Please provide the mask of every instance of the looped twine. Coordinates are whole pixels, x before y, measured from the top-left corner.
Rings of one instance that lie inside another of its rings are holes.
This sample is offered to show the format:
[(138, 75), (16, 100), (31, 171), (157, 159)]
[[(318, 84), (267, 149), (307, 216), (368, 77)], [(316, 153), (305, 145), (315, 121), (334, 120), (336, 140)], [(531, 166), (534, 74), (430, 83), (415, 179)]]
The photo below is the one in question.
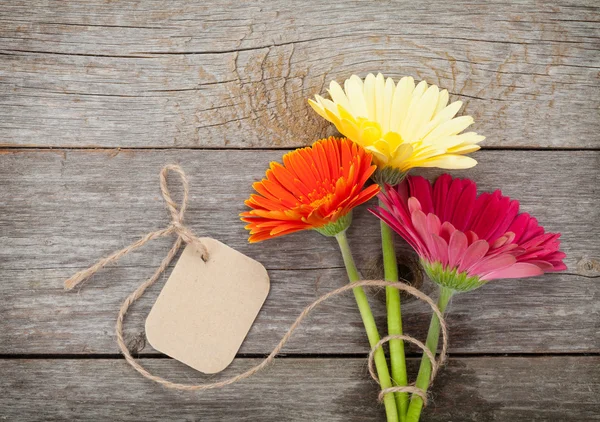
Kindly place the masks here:
[[(431, 381), (435, 377), (438, 368), (445, 362), (448, 344), (448, 336), (446, 324), (442, 314), (431, 298), (408, 284), (381, 280), (364, 280), (351, 283), (324, 294), (304, 309), (269, 355), (259, 364), (236, 376), (216, 382), (203, 384), (189, 384), (175, 383), (150, 373), (133, 358), (123, 338), (123, 321), (130, 306), (143, 295), (147, 288), (154, 284), (169, 265), (183, 243), (192, 243), (198, 247), (204, 260), (208, 260), (208, 249), (183, 223), (189, 192), (188, 181), (182, 169), (176, 165), (166, 165), (160, 173), (160, 187), (172, 220), (168, 227), (148, 234), (132, 244), (102, 259), (87, 269), (79, 272), (64, 282), (65, 290), (71, 290), (79, 284), (107, 265), (154, 239), (176, 233), (177, 239), (153, 275), (129, 295), (120, 307), (115, 328), (119, 349), (129, 364), (144, 377), (171, 389), (187, 391), (200, 391), (225, 387), (254, 375), (270, 364), (281, 351), (299, 325), (310, 313), (313, 309), (326, 300), (356, 288), (369, 287), (391, 287), (408, 293), (427, 303), (439, 319), (442, 332), (443, 344), (441, 352), (436, 362), (434, 353), (419, 341), (409, 336), (388, 336), (381, 339), (370, 351), (368, 361), (369, 371), (372, 378), (379, 383), (374, 367), (374, 357), (384, 344), (395, 339), (405, 340), (415, 344), (425, 351), (432, 365)], [(180, 207), (172, 200), (167, 185), (167, 176), (169, 171), (174, 171), (180, 176), (183, 187), (183, 199)], [(379, 399), (382, 400), (388, 394), (398, 392), (406, 392), (415, 394), (422, 398), (425, 405), (427, 401), (426, 392), (413, 386), (396, 386), (380, 390)]]
[[(208, 251), (205, 245), (194, 235), (192, 231), (183, 224), (184, 215), (186, 210), (189, 194), (189, 184), (186, 176), (182, 168), (177, 165), (167, 165), (161, 170), (160, 177), (160, 187), (163, 198), (171, 215), (172, 220), (169, 228), (176, 233), (182, 238), (184, 242), (188, 244), (192, 243), (198, 248), (201, 253), (202, 259), (206, 262), (208, 259)], [(169, 171), (175, 171), (180, 177), (183, 188), (183, 198), (179, 211), (177, 205), (171, 198), (167, 183), (167, 176)]]
[[(417, 289), (405, 283), (399, 282), (390, 284), (390, 286), (406, 292), (428, 304), (439, 321), (442, 334), (442, 348), (438, 359), (435, 358), (435, 351), (431, 351), (427, 346), (417, 339), (407, 335), (389, 335), (380, 339), (371, 349), (368, 358), (368, 368), (370, 376), (380, 385), (380, 382), (374, 365), (375, 355), (385, 344), (392, 340), (400, 340), (407, 341), (419, 347), (427, 357), (431, 365), (430, 384), (432, 383), (436, 376), (439, 369), (445, 362), (447, 358), (448, 338), (448, 332), (446, 323), (442, 313), (431, 298)], [(379, 402), (383, 401), (386, 395), (392, 393), (410, 393), (419, 396), (422, 400), (425, 407), (428, 403), (426, 391), (411, 384), (404, 386), (395, 386), (382, 389), (379, 394)]]
[[(172, 249), (174, 256), (181, 245), (182, 241), (188, 244), (193, 243), (201, 253), (202, 259), (206, 262), (209, 257), (207, 248), (193, 232), (183, 224), (184, 215), (186, 210), (189, 194), (189, 184), (186, 175), (180, 166), (171, 164), (164, 167), (160, 173), (160, 186), (161, 192), (171, 216), (171, 223), (167, 228), (152, 232), (147, 234), (137, 241), (130, 245), (102, 259), (92, 266), (85, 270), (80, 271), (65, 281), (64, 286), (66, 290), (70, 290), (93, 275), (108, 264), (118, 261), (123, 256), (144, 245), (151, 240), (176, 233), (178, 237)], [(170, 171), (175, 171), (180, 177), (183, 188), (183, 196), (180, 208), (172, 199), (167, 183), (167, 176)]]

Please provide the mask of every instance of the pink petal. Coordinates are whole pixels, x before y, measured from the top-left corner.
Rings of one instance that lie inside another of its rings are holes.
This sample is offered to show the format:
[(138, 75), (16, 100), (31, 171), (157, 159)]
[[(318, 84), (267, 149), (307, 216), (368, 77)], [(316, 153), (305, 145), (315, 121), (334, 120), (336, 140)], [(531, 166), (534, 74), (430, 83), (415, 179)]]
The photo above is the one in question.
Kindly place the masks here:
[(551, 249), (552, 245), (553, 247), (552, 242), (557, 238), (555, 233), (546, 233), (534, 237), (529, 240), (524, 242), (520, 242), (520, 246), (526, 248), (531, 248), (540, 246), (545, 248), (545, 245), (548, 245)]
[[(498, 231), (504, 223), (505, 218), (506, 218), (509, 211), (511, 202), (509, 197), (501, 195), (501, 191), (498, 191), (499, 195), (497, 203), (495, 209), (491, 210), (490, 222), (486, 231), (481, 237), (489, 241), (493, 240), (498, 236), (492, 237), (496, 231)], [(502, 235), (505, 231), (506, 227), (504, 227), (499, 235)]]
[(522, 213), (517, 216), (513, 221), (507, 230), (515, 233), (515, 238), (514, 242), (519, 243), (528, 225), (529, 221), (532, 217), (527, 213)]
[(432, 187), (430, 182), (426, 179), (420, 176), (412, 176), (408, 178), (410, 190), (410, 196), (414, 197), (418, 199), (422, 209), (425, 214), (428, 214), (434, 212), (433, 206), (432, 193)]
[(477, 223), (483, 210), (484, 210), (492, 196), (489, 192), (485, 192), (477, 197), (473, 205), (472, 212), (472, 217), (470, 222), (465, 228), (465, 230), (469, 230), (474, 231), (473, 229)]
[(447, 195), (445, 207), (443, 215), (440, 215), (440, 219), (443, 221), (448, 221), (452, 222), (452, 218), (454, 211), (456, 208), (463, 189), (463, 185), (460, 179), (454, 179), (451, 184)]
[(409, 196), (410, 196), (408, 191), (409, 187), (407, 178), (405, 178), (401, 183), (396, 186), (395, 190), (401, 199), (403, 203), (407, 203)]
[(411, 215), (417, 210), (422, 211), (421, 205), (418, 199), (414, 197), (410, 197), (408, 200), (408, 208)]
[(446, 203), (447, 194), (452, 181), (452, 177), (448, 174), (444, 174), (437, 178), (433, 187), (433, 193), (434, 209), (435, 213), (439, 216), (443, 216)]
[(472, 244), (468, 247), (463, 256), (459, 266), (459, 271), (466, 271), (484, 257), (489, 249), (489, 245), (487, 241), (483, 240), (477, 240)]
[(465, 234), (457, 230), (458, 231), (453, 232), (450, 238), (449, 246), (448, 251), (448, 263), (451, 268), (457, 267), (461, 259), (467, 250), (468, 244), (467, 238)]
[(485, 207), (478, 212), (474, 217), (475, 217), (474, 221), (471, 227), (471, 230), (478, 234), (479, 238), (489, 240), (487, 237), (488, 233), (495, 228), (498, 223), (498, 214), (500, 211), (500, 196), (499, 191), (495, 191), (486, 203)]
[(567, 267), (563, 262), (559, 261), (558, 262), (554, 261), (548, 261), (553, 265), (553, 269), (552, 270), (548, 270), (548, 272), (562, 271), (567, 269)]
[(476, 184), (468, 179), (463, 182), (464, 188), (458, 200), (455, 208), (452, 214), (451, 222), (458, 230), (465, 231), (465, 229), (469, 224), (473, 212), (473, 208), (477, 193)]
[(548, 261), (559, 261), (565, 258), (566, 256), (566, 254), (564, 252), (560, 251), (555, 251), (545, 256), (544, 259)]
[(516, 257), (524, 253), (524, 250), (517, 245), (518, 244), (511, 243), (507, 243), (502, 246), (495, 249), (491, 249), (488, 252), (487, 256), (496, 256), (503, 253), (510, 253), (511, 255)]
[(498, 271), (510, 266), (516, 263), (517, 261), (515, 257), (509, 254), (503, 254), (491, 257), (487, 257), (477, 263), (469, 269), (469, 275), (478, 275), (481, 277), (485, 277), (488, 273)]
[(377, 196), (378, 200), (388, 209), (391, 207), (392, 201), (391, 189), (393, 189), (388, 185), (386, 185), (385, 189), (380, 192)]
[(408, 199), (403, 198), (400, 193), (396, 190), (392, 188), (388, 193), (389, 203), (388, 209), (392, 212), (396, 212), (400, 213), (405, 221), (410, 221), (410, 214), (407, 203)]
[(445, 240), (435, 234), (431, 235), (433, 243), (435, 250), (435, 256), (436, 254), (435, 260), (440, 262), (444, 265), (448, 263), (448, 245)]
[(440, 230), (440, 236), (449, 243), (451, 235), (456, 231), (456, 228), (449, 222), (445, 222), (441, 225)]
[(492, 250), (496, 249), (502, 246), (507, 243), (508, 239), (508, 236), (503, 236), (499, 237), (491, 243), (490, 248)]
[[(496, 238), (505, 234), (508, 228), (514, 220), (518, 213), (519, 207), (519, 202), (515, 200), (509, 202), (507, 209), (500, 215), (500, 221), (495, 231), (489, 234), (489, 240), (497, 239)], [(508, 199), (510, 198), (504, 197)]]
[(490, 272), (486, 276), (482, 278), (483, 280), (502, 279), (519, 278), (523, 278), (535, 276), (543, 274), (543, 272), (540, 268), (535, 265), (526, 263), (515, 263), (513, 265), (497, 271)]
[(554, 267), (551, 263), (544, 260), (534, 260), (526, 262), (537, 266), (544, 272), (552, 271)]
[(407, 242), (407, 243), (420, 254), (427, 249), (421, 241), (418, 235), (414, 232), (411, 221), (406, 222), (398, 219), (397, 215), (393, 214), (381, 207), (377, 207), (368, 210), (373, 214), (379, 218), (387, 224)]
[(517, 256), (519, 262), (522, 262), (530, 260), (537, 258), (542, 254), (543, 254), (544, 250), (542, 247), (537, 247), (533, 248), (529, 248), (524, 250), (526, 251), (522, 253)]
[(420, 210), (415, 210), (411, 215), (412, 219), (412, 223), (415, 229), (418, 234), (420, 239), (425, 246), (427, 250), (427, 254), (423, 256), (428, 259), (433, 262), (433, 253), (435, 250), (431, 236), (427, 228), (427, 219), (424, 213)]
[(472, 231), (467, 231), (466, 234), (469, 246), (471, 244), (472, 244), (478, 240), (479, 238), (476, 233), (475, 233)]
[(440, 231), (441, 225), (439, 218), (434, 214), (430, 213), (431, 214), (427, 214), (427, 228), (430, 233), (434, 234), (439, 235)]
[(533, 217), (531, 217), (523, 235), (519, 241), (519, 243), (525, 242), (535, 237), (544, 233), (543, 227), (539, 226), (537, 219)]

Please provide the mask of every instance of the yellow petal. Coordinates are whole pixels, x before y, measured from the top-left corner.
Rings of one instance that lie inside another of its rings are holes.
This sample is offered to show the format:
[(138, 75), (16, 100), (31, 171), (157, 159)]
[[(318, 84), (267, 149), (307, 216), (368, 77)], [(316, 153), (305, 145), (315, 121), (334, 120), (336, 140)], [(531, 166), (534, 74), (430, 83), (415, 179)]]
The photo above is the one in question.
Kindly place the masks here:
[(372, 144), (381, 139), (381, 131), (378, 124), (371, 122), (368, 123), (374, 123), (367, 126), (363, 126), (362, 129), (361, 137), (366, 144)]
[(385, 79), (380, 72), (375, 79), (375, 113), (374, 120), (380, 122), (380, 124), (383, 124), (384, 110), (385, 82)]
[(483, 136), (479, 135), (475, 132), (467, 132), (456, 136), (460, 139), (462, 145), (463, 144), (476, 144), (484, 140), (486, 138)]
[(319, 115), (327, 120), (329, 120), (325, 111), (324, 107), (319, 104), (311, 99), (308, 100), (309, 105), (313, 108), (313, 110), (319, 114)]
[(360, 86), (361, 90), (363, 89), (363, 80), (357, 75), (352, 75), (350, 78), (350, 80), (354, 82)]
[(442, 155), (447, 153), (446, 149), (441, 149), (434, 146), (428, 145), (425, 145), (414, 148), (413, 154), (413, 158), (416, 160), (423, 161), (432, 157)]
[(387, 78), (385, 83), (383, 99), (382, 126), (382, 131), (385, 133), (389, 131), (390, 127), (390, 119), (392, 108), (392, 102), (395, 88), (395, 84), (392, 78)]
[(341, 87), (336, 81), (332, 81), (328, 91), (333, 101), (337, 104), (342, 106), (346, 109), (350, 109), (350, 104), (348, 99), (346, 95)]
[(409, 107), (413, 92), (415, 88), (413, 77), (404, 77), (399, 82), (394, 93), (392, 104), (392, 109), (390, 117), (390, 126), (389, 130), (395, 132), (399, 132), (401, 125), (405, 118)]
[(409, 142), (415, 139), (417, 135), (428, 122), (430, 122), (436, 107), (439, 95), (439, 90), (437, 86), (433, 85), (427, 89), (427, 90), (419, 100), (419, 101), (410, 108), (406, 118), (406, 129), (401, 132), (402, 138)]
[(427, 137), (423, 139), (423, 142), (432, 144), (437, 143), (443, 146), (443, 139), (451, 135), (457, 134), (469, 126), (473, 123), (473, 118), (470, 116), (460, 116), (462, 117), (455, 118), (439, 126), (430, 132), (430, 133)]
[(463, 146), (458, 146), (447, 150), (448, 153), (457, 154), (466, 154), (477, 151), (481, 148), (479, 145), (461, 145)]
[(351, 121), (346, 119), (341, 119), (338, 126), (336, 125), (337, 128), (343, 135), (362, 146), (366, 146), (362, 140), (360, 134), (361, 132), (358, 127), (355, 123)]
[(458, 101), (451, 104), (440, 112), (436, 114), (432, 120), (428, 124), (423, 126), (416, 136), (417, 139), (422, 139), (426, 137), (432, 130), (444, 123), (452, 119), (460, 109), (462, 105), (462, 101)]
[(354, 116), (342, 106), (340, 105), (338, 105), (337, 110), (338, 108), (338, 113), (341, 119), (346, 119), (354, 122), (357, 124), (358, 124)]
[(365, 78), (363, 91), (368, 114), (365, 116), (370, 120), (377, 121), (376, 114), (375, 89), (375, 76), (371, 73)]
[(385, 140), (381, 139), (380, 139), (375, 142), (374, 142), (373, 146), (379, 151), (387, 157), (391, 156), (390, 152), (391, 150), (390, 145)]
[(443, 169), (465, 169), (474, 167), (478, 162), (472, 158), (462, 155), (445, 154), (441, 156), (435, 157), (427, 160), (420, 165), (420, 167), (435, 167)]
[(388, 164), (403, 171), (411, 157), (413, 152), (413, 147), (409, 144), (401, 144), (392, 154), (392, 158)]
[(427, 85), (426, 81), (420, 81), (415, 88), (412, 95), (412, 100), (414, 100), (418, 101), (428, 88), (428, 83)]
[(433, 144), (426, 144), (436, 148), (438, 148), (444, 153), (451, 149), (462, 145), (461, 139), (456, 135), (447, 136), (442, 138), (438, 138)]
[(326, 116), (325, 118), (335, 125), (337, 129), (341, 132), (340, 119), (337, 114), (335, 114), (331, 111), (327, 109), (323, 110), (325, 111)]
[(448, 91), (444, 89), (444, 90), (440, 91), (440, 95), (439, 96), (438, 101), (435, 112), (434, 111), (434, 116), (446, 107), (447, 103), (448, 103), (449, 97)]
[(401, 124), (399, 132), (404, 139), (407, 139), (406, 134), (408, 129), (411, 122), (412, 117), (415, 113), (415, 107), (416, 107), (427, 88), (427, 84), (425, 81), (421, 81), (415, 88), (412, 94), (406, 115)]
[(368, 146), (364, 149), (372, 153), (373, 155), (374, 160), (378, 166), (379, 167), (383, 167), (388, 163), (389, 159), (389, 157), (385, 154), (373, 146)]
[(350, 79), (345, 81), (345, 91), (350, 103), (351, 109), (350, 111), (356, 116), (366, 117), (368, 116), (367, 105), (365, 101), (363, 90), (363, 85), (362, 80), (354, 75)]
[(317, 99), (324, 108), (332, 113), (337, 115), (338, 113), (338, 109), (335, 103), (328, 99), (321, 98), (317, 98)]
[(389, 132), (385, 134), (383, 138), (387, 143), (390, 147), (390, 150), (393, 151), (397, 149), (402, 143), (403, 145), (403, 141), (399, 134), (398, 134), (394, 132)]

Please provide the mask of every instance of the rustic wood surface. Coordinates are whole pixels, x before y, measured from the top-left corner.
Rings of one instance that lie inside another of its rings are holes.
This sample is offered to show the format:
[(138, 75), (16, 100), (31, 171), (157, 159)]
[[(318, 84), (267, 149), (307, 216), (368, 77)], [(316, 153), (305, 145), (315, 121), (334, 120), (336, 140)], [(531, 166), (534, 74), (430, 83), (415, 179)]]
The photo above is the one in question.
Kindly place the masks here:
[[(112, 325), (120, 302), (159, 265), (172, 240), (156, 241), (95, 276), (77, 292), (64, 293), (62, 283), (68, 276), (147, 233), (169, 224), (168, 214), (158, 188), (158, 172), (165, 163), (179, 162), (189, 176), (191, 189), (187, 223), (198, 234), (212, 236), (263, 262), (271, 274), (272, 292), (241, 352), (267, 354), (303, 308), (321, 294), (345, 283), (345, 271), (334, 241), (308, 231), (254, 245), (247, 244), (247, 234), (237, 216), (244, 208), (243, 201), (249, 194), (252, 181), (261, 177), (270, 160), (280, 159), (281, 151), (77, 151), (13, 150), (0, 156), (0, 190), (19, 194), (4, 197), (5, 240), (0, 257), (8, 282), (0, 284), (0, 300), (6, 303), (0, 335), (0, 353), (117, 353)], [(506, 280), (491, 283), (474, 293), (456, 296), (451, 307), (452, 351), (460, 353), (515, 353), (600, 352), (598, 284), (600, 247), (599, 202), (597, 192), (600, 151), (542, 151), (528, 152), (482, 151), (474, 155), (481, 163), (467, 173), (489, 190), (501, 187), (506, 194), (518, 196), (524, 210), (534, 213), (549, 230), (561, 230), (569, 271), (526, 280)], [(324, 305), (324, 309), (299, 331), (286, 350), (291, 353), (363, 353), (367, 351), (362, 325), (350, 295)], [(380, 256), (378, 222), (360, 208), (349, 236), (365, 275)], [(143, 321), (162, 286), (157, 285), (134, 308), (126, 331), (139, 352), (151, 352), (151, 347), (136, 340), (143, 331)], [(406, 323), (413, 333), (424, 337), (429, 317), (429, 307), (413, 301), (405, 305)], [(385, 323), (384, 295), (378, 295), (375, 300), (379, 321)], [(422, 288), (429, 293), (435, 290), (427, 283)], [(575, 185), (588, 176), (589, 184)], [(174, 177), (173, 192), (179, 191)], [(422, 172), (432, 176), (440, 171)], [(571, 200), (576, 188), (577, 201)], [(47, 312), (51, 304), (56, 312)]]
[[(600, 89), (598, 84), (600, 36), (597, 1), (511, 2), (434, 1), (390, 3), (382, 2), (315, 1), (291, 2), (285, 0), (252, 2), (175, 0), (168, 3), (130, 0), (116, 3), (94, 0), (85, 3), (4, 1), (0, 9), (0, 92), (3, 98), (0, 119), (0, 142), (10, 145), (137, 147), (288, 147), (304, 144), (327, 130), (328, 125), (310, 110), (305, 99), (322, 91), (332, 78), (341, 81), (351, 73), (381, 71), (391, 76), (412, 75), (447, 88), (455, 99), (465, 100), (465, 111), (476, 118), (475, 129), (488, 137), (487, 146), (598, 148)], [(31, 125), (30, 116), (36, 116), (37, 125)]]
[[(67, 360), (19, 359), (0, 361), (3, 376), (0, 382), (0, 408), (4, 409), (4, 419), (12, 421), (66, 420), (89, 421), (109, 420), (128, 421), (219, 421), (224, 420), (278, 422), (283, 420), (376, 422), (385, 419), (382, 406), (376, 406), (377, 388), (368, 376), (364, 359), (309, 359), (281, 358), (264, 372), (247, 381), (223, 390), (200, 393), (187, 393), (167, 390), (142, 378), (120, 359)], [(561, 357), (525, 358), (452, 358), (434, 385), (431, 405), (427, 410), (427, 421), (443, 422), (454, 421), (490, 422), (495, 421), (529, 422), (566, 420), (589, 421), (600, 420), (597, 410), (600, 391), (599, 357)], [(162, 359), (143, 359), (142, 363), (152, 370), (181, 382), (202, 382), (206, 380), (175, 361)], [(236, 373), (256, 363), (256, 359), (238, 359), (224, 374)], [(416, 370), (417, 361), (409, 360), (409, 369)], [(38, 406), (44, 405), (42, 416)], [(556, 420), (556, 415), (565, 416)]]
[[(108, 1), (70, 2), (13, 0), (0, 4), (0, 420), (20, 421), (91, 420), (383, 421), (376, 388), (366, 372), (367, 343), (351, 294), (324, 304), (297, 332), (273, 367), (240, 385), (200, 394), (171, 392), (145, 380), (123, 362), (115, 343), (114, 322), (121, 301), (158, 266), (172, 240), (157, 240), (96, 275), (75, 292), (63, 292), (62, 281), (72, 274), (170, 221), (158, 189), (158, 171), (168, 162), (181, 164), (192, 186), (186, 223), (198, 234), (212, 236), (265, 263), (272, 281), (271, 294), (227, 375), (237, 373), (268, 353), (305, 305), (345, 282), (345, 272), (334, 242), (311, 232), (249, 246), (239, 215), (253, 182), (288, 149), (334, 132), (307, 107), (307, 97), (323, 92), (330, 80), (377, 71), (396, 77), (411, 75), (448, 89), (477, 120), (473, 128), (487, 137), (483, 150), (472, 155), (481, 163), (475, 169), (452, 173), (475, 179), (482, 190), (498, 189), (515, 198), (549, 230), (562, 232), (568, 271), (539, 278), (499, 281), (453, 299), (449, 315), (451, 360), (437, 379), (424, 421), (600, 421), (600, 192), (600, 8), (594, 1), (430, 2), (272, 1), (268, 2)], [(209, 379), (153, 350), (146, 342), (142, 324), (162, 286), (162, 279), (134, 306), (126, 322), (126, 341), (146, 366), (175, 381), (200, 381)], [(381, 277), (378, 224), (363, 208), (356, 212), (350, 239), (364, 277)], [(423, 339), (430, 314), (425, 305), (405, 297), (403, 308), (406, 331)], [(428, 295), (436, 289), (420, 274), (406, 245), (397, 241), (405, 275)], [(384, 294), (369, 291), (377, 322), (385, 333)], [(411, 375), (416, 373), (417, 350), (409, 348)], [(433, 178), (440, 170), (418, 171)]]

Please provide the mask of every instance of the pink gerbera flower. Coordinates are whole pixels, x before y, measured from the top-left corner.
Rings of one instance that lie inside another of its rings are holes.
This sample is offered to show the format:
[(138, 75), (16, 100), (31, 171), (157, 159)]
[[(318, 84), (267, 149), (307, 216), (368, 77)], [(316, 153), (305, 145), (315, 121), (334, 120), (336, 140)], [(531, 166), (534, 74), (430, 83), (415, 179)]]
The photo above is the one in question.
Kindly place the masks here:
[(387, 186), (385, 193), (379, 195), (385, 207), (377, 207), (370, 211), (389, 225), (412, 246), (419, 255), (424, 269), (433, 282), (456, 291), (468, 291), (479, 287), (490, 280), (505, 278), (523, 278), (566, 269), (562, 259), (566, 256), (560, 249), (559, 233), (546, 233), (534, 217), (526, 213), (519, 214), (519, 202), (503, 195), (499, 190), (492, 193), (484, 193), (478, 196), (476, 184), (468, 179), (455, 179), (446, 174), (437, 179), (434, 185), (422, 177), (410, 177), (396, 188)]

